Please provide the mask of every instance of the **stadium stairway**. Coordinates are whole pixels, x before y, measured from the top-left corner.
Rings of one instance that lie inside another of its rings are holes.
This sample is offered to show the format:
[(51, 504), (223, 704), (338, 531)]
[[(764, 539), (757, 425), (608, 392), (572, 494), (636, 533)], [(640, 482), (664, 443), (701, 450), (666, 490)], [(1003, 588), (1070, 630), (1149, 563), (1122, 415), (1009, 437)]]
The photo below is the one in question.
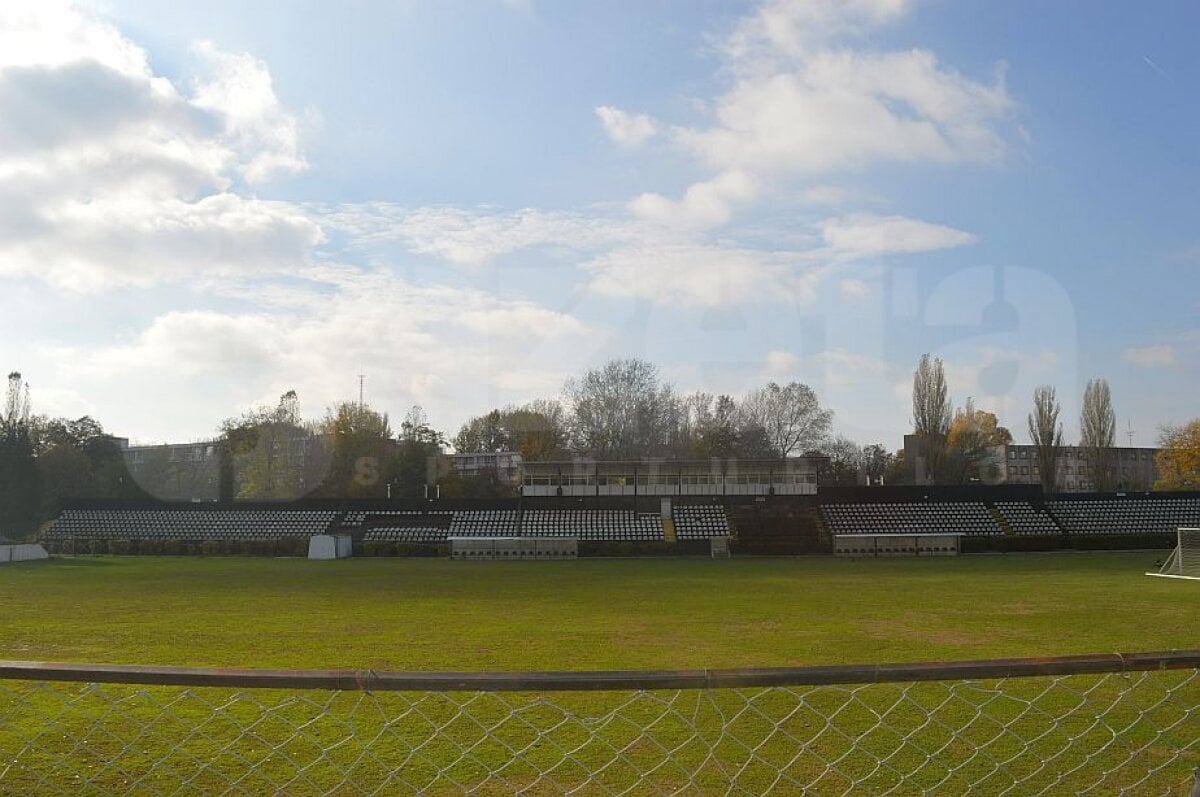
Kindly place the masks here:
[(664, 539), (666, 543), (673, 544), (677, 541), (677, 537), (674, 520), (670, 518), (666, 518), (662, 520), (663, 526)]
[(1001, 512), (996, 507), (989, 504), (987, 507), (989, 513), (996, 521), (1005, 536), (1010, 536), (1014, 534), (1014, 530), (1011, 525)]
[(727, 508), (730, 524), (736, 534), (736, 540), (731, 542), (731, 551), (736, 554), (749, 555), (798, 555), (831, 552), (831, 541), (815, 503), (798, 503), (790, 501), (735, 505)]

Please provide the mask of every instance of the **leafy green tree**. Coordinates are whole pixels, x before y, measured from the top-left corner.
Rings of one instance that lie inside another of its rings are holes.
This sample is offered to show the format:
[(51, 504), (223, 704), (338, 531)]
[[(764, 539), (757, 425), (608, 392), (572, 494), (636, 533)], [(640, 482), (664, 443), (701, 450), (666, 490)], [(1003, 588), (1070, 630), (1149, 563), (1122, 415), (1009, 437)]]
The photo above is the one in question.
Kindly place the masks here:
[(444, 435), (430, 426), (424, 412), (420, 406), (413, 406), (402, 423), (398, 443), (393, 457), (389, 460), (386, 472), (387, 482), (392, 484), (392, 497), (423, 497), (426, 485), (434, 485), (451, 477), (442, 455), (446, 442)]
[(386, 495), (385, 468), (393, 456), (394, 443), (388, 416), (358, 402), (342, 402), (328, 409), (325, 417), (317, 426), (319, 452), (312, 460), (327, 463), (326, 474), (315, 494), (326, 497), (382, 497)]
[(127, 468), (123, 452), (98, 422), (87, 416), (74, 420), (62, 418), (49, 419), (39, 416), (30, 420), (37, 467), (42, 487), (42, 516), (46, 519), (57, 516), (64, 501), (77, 498), (121, 498), (140, 497), (144, 495)]
[(895, 461), (896, 457), (881, 444), (876, 443), (864, 446), (861, 450), (861, 463), (870, 484), (892, 483), (890, 478), (896, 467)]
[(484, 415), (473, 418), (463, 425), (452, 442), (456, 453), (491, 453), (515, 451), (526, 461), (542, 461), (565, 458), (567, 454), (567, 431), (562, 405), (551, 400), (539, 400), (529, 404), (492, 410)]
[(313, 464), (310, 460), (320, 457), (313, 431), (301, 424), (297, 408), (297, 396), (294, 390), (284, 393), (275, 407), (258, 406), (237, 418), (227, 419), (222, 425), (222, 439), (231, 458), (233, 470), (233, 491), (239, 499), (294, 499), (306, 494), (317, 482), (309, 482), (309, 472)]

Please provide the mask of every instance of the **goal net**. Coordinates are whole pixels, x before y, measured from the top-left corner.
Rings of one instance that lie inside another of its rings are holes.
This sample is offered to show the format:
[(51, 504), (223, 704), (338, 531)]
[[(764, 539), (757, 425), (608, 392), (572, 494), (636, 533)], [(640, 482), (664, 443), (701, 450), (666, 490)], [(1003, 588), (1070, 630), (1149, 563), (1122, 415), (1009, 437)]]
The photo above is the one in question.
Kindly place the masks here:
[(1177, 532), (1178, 536), (1176, 546), (1171, 552), (1159, 571), (1150, 573), (1149, 575), (1200, 580), (1200, 528), (1178, 528)]

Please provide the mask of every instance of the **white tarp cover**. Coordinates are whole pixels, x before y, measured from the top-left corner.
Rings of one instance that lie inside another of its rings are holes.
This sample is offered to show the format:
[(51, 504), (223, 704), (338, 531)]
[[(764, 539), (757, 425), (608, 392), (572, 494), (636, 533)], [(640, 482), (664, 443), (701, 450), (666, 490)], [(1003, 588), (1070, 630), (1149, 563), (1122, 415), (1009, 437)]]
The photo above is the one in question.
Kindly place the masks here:
[(41, 544), (13, 544), (11, 545), (0, 545), (0, 563), (17, 562), (47, 559), (49, 555)]
[(334, 536), (330, 535), (315, 535), (310, 538), (308, 559), (328, 560), (351, 557), (352, 553), (352, 542), (350, 537), (345, 535)]

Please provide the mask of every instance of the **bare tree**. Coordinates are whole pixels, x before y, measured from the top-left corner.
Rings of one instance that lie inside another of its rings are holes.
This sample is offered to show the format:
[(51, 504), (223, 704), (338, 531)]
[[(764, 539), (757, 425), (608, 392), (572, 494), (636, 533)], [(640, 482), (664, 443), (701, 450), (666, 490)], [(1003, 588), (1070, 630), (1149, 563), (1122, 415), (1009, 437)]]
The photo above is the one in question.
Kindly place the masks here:
[(858, 484), (860, 475), (863, 470), (863, 449), (854, 441), (842, 435), (838, 435), (825, 443), (820, 452), (829, 458), (829, 468), (826, 478), (829, 484), (836, 486), (853, 486)]
[[(925, 481), (932, 481), (933, 474), (941, 472), (946, 446), (946, 440), (952, 420), (952, 410), (945, 379), (943, 361), (939, 358), (933, 358), (928, 354), (923, 354), (914, 375), (912, 398), (914, 434), (920, 439), (920, 445), (925, 461)], [(913, 462), (914, 478), (919, 479), (920, 474), (915, 470), (917, 464)]]
[(568, 380), (564, 387), (564, 394), (571, 411), (572, 446), (580, 452), (600, 458), (616, 459), (658, 455), (665, 451), (672, 440), (678, 402), (671, 387), (660, 382), (657, 368), (651, 363), (636, 359), (611, 361), (600, 367), (588, 371), (581, 378)]
[(7, 378), (7, 385), (3, 407), (0, 411), (0, 428), (7, 435), (15, 435), (22, 429), (28, 426), (31, 416), (29, 387), (23, 380), (21, 373), (12, 371)]
[(1051, 386), (1042, 385), (1034, 390), (1034, 411), (1028, 417), (1028, 424), (1031, 440), (1036, 449), (1036, 455), (1042, 487), (1047, 492), (1057, 491), (1057, 471), (1059, 454), (1062, 444), (1062, 426), (1059, 420), (1060, 406), (1056, 399), (1056, 390)]
[(1113, 449), (1115, 438), (1115, 415), (1112, 406), (1110, 389), (1106, 379), (1095, 379), (1088, 382), (1084, 393), (1080, 421), (1080, 442), (1094, 489), (1103, 492), (1111, 489), (1113, 480), (1112, 475)]
[(780, 456), (788, 456), (795, 453), (819, 449), (827, 439), (834, 412), (823, 408), (811, 387), (799, 382), (792, 382), (784, 386), (772, 382), (748, 394), (739, 406), (744, 426), (757, 426), (764, 429), (771, 446)]

